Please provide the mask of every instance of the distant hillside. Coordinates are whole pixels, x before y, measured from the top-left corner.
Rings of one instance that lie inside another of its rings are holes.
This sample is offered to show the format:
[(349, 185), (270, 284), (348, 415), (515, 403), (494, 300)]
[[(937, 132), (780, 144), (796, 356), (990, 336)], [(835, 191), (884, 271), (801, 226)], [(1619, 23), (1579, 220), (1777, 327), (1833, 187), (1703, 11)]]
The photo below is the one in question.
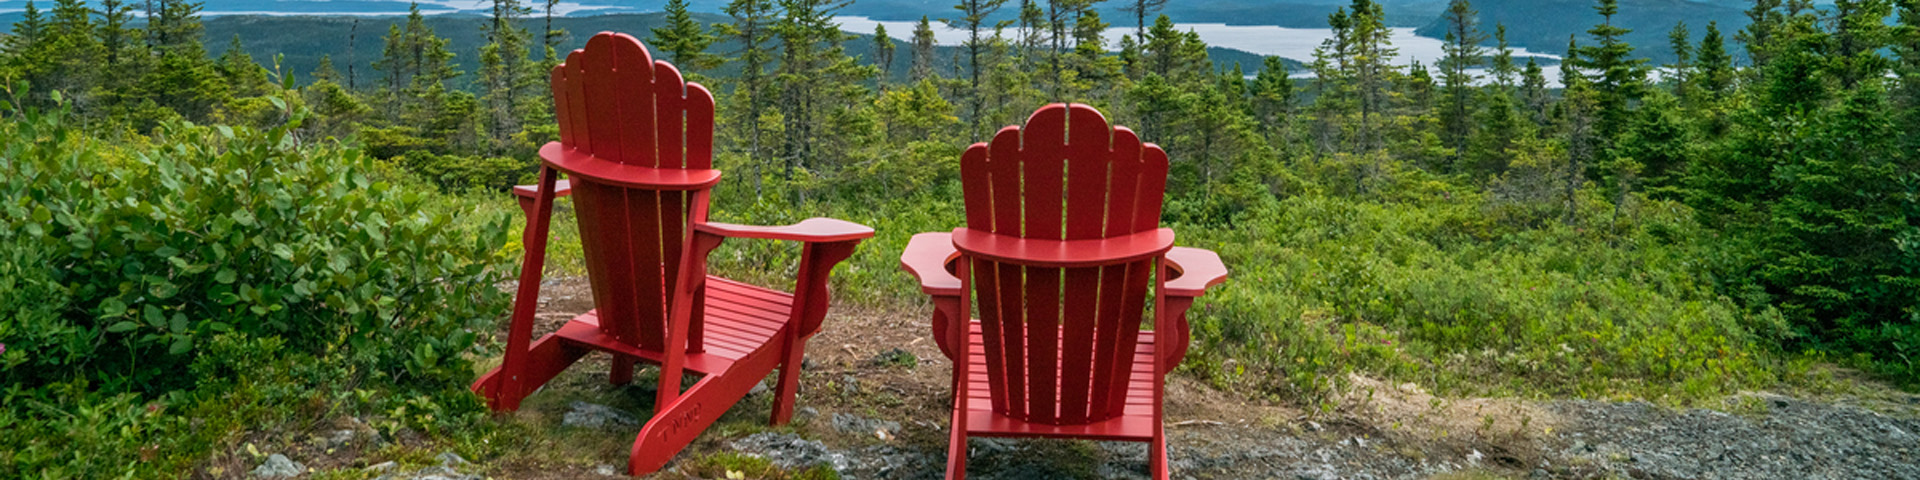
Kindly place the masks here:
[[(1730, 42), (1733, 34), (1749, 24), (1742, 7), (1729, 6), (1745, 2), (1733, 0), (1717, 0), (1717, 4), (1682, 0), (1620, 0), (1620, 14), (1615, 16), (1615, 24), (1633, 30), (1625, 39), (1635, 47), (1637, 54), (1658, 62), (1670, 62), (1673, 57), (1667, 36), (1677, 22), (1686, 21), (1696, 43), (1709, 22), (1717, 21), (1720, 29), (1729, 40), (1728, 50), (1738, 55), (1745, 53)], [(1585, 45), (1592, 39), (1585, 32), (1602, 21), (1601, 16), (1594, 11), (1594, 0), (1473, 0), (1472, 4), (1478, 11), (1484, 29), (1491, 33), (1497, 23), (1507, 26), (1509, 43), (1538, 51), (1556, 53), (1564, 52), (1571, 34)], [(1422, 36), (1443, 38), (1445, 34), (1444, 20), (1436, 18), (1415, 32)]]

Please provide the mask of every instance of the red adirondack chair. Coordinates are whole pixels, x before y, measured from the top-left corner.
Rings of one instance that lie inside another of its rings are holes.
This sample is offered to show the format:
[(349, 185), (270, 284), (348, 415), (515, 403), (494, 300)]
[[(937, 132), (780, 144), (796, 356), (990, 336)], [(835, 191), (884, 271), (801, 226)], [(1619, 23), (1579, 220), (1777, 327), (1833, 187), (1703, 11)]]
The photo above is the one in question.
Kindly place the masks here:
[[(917, 276), (935, 304), (933, 328), (942, 352), (954, 362), (952, 427), (947, 479), (964, 478), (968, 436), (1045, 437), (1149, 442), (1149, 468), (1156, 479), (1168, 478), (1162, 407), (1164, 376), (1181, 361), (1189, 343), (1185, 312), (1208, 287), (1224, 282), (1227, 271), (1212, 251), (1173, 247), (1174, 232), (1158, 226), (1168, 166), (1166, 153), (1125, 128), (1114, 128), (1091, 106), (1053, 104), (1034, 112), (1024, 127), (1005, 127), (988, 143), (973, 144), (960, 160), (967, 226), (948, 233), (923, 233), (912, 238), (902, 257), (903, 267)], [(1154, 331), (1140, 329), (1147, 299), (1154, 301)], [(979, 302), (980, 318), (972, 320), (970, 295)]]
[[(707, 221), (709, 193), (722, 174), (711, 168), (714, 101), (707, 88), (685, 81), (671, 64), (653, 61), (641, 43), (628, 35), (601, 32), (552, 71), (551, 79), (561, 140), (542, 147), (540, 185), (516, 188), (529, 215), (523, 265), (503, 364), (472, 384), (496, 411), (517, 410), (521, 400), (589, 352), (607, 352), (614, 358), (610, 380), (618, 385), (631, 381), (636, 360), (661, 366), (655, 413), (634, 441), (628, 471), (636, 476), (658, 470), (778, 366), (772, 424), (790, 420), (805, 340), (819, 331), (828, 306), (828, 276), (833, 266), (849, 257), (860, 240), (873, 236), (871, 228), (843, 221), (817, 218), (784, 227), (741, 226)], [(530, 341), (553, 201), (570, 193), (574, 200), (595, 308), (535, 342)], [(793, 294), (706, 275), (707, 255), (726, 238), (776, 239), (805, 242)], [(684, 373), (704, 375), (688, 389), (681, 391)], [(570, 182), (556, 179), (564, 171)]]

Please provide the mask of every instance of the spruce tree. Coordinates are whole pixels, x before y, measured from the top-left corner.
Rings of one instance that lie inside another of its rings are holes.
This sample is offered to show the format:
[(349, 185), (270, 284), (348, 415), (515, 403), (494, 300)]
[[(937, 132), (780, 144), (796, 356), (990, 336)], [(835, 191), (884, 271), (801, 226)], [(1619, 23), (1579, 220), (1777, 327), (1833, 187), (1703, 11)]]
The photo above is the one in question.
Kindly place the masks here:
[(1496, 44), (1493, 55), (1489, 62), (1489, 72), (1493, 78), (1495, 85), (1505, 90), (1511, 90), (1515, 85), (1515, 78), (1521, 73), (1519, 67), (1514, 61), (1514, 53), (1508, 41), (1507, 34), (1507, 27), (1503, 25), (1496, 25), (1496, 32), (1494, 36)]
[(876, 24), (876, 29), (873, 36), (875, 56), (875, 63), (880, 69), (881, 73), (878, 79), (878, 85), (883, 92), (887, 89), (887, 81), (892, 76), (894, 55), (896, 47), (893, 39), (889, 36), (884, 24)]
[(122, 60), (134, 55), (140, 55), (140, 52), (128, 52), (141, 32), (130, 25), (132, 21), (132, 7), (123, 0), (101, 0), (97, 37), (99, 38), (105, 53), (105, 67), (112, 69), (121, 66)]
[(1168, 4), (1170, 0), (1124, 0), (1121, 10), (1129, 14), (1136, 20), (1136, 28), (1135, 37), (1143, 37), (1146, 32), (1146, 19), (1162, 9)]
[(1261, 70), (1257, 73), (1251, 88), (1251, 103), (1254, 116), (1261, 126), (1260, 131), (1268, 137), (1270, 142), (1275, 142), (1284, 147), (1289, 139), (1290, 121), (1293, 114), (1293, 104), (1295, 100), (1295, 88), (1285, 63), (1279, 56), (1269, 56), (1264, 59)]
[(1442, 123), (1443, 138), (1447, 146), (1454, 149), (1453, 160), (1458, 161), (1466, 152), (1467, 143), (1473, 128), (1472, 116), (1476, 106), (1473, 96), (1474, 84), (1479, 78), (1471, 70), (1480, 67), (1486, 49), (1481, 45), (1488, 37), (1478, 28), (1478, 14), (1467, 0), (1453, 0), (1441, 18), (1446, 25), (1445, 41), (1442, 46), (1443, 56), (1438, 63), (1444, 92)]
[(911, 47), (911, 65), (909, 71), (909, 82), (916, 83), (935, 76), (934, 61), (935, 36), (928, 18), (923, 16), (913, 32)]
[(734, 101), (725, 104), (733, 113), (733, 119), (729, 124), (737, 127), (736, 140), (746, 144), (746, 155), (753, 168), (752, 175), (756, 198), (763, 193), (763, 170), (766, 163), (764, 138), (765, 132), (760, 121), (774, 97), (768, 84), (767, 68), (773, 60), (774, 24), (777, 20), (773, 0), (732, 0), (723, 11), (732, 18), (732, 22), (715, 26), (718, 33), (740, 49), (731, 55), (740, 66), (733, 91)]
[(1690, 96), (1688, 90), (1692, 88), (1694, 67), (1693, 62), (1694, 51), (1688, 27), (1684, 21), (1676, 24), (1674, 28), (1669, 32), (1669, 42), (1671, 51), (1675, 57), (1674, 62), (1667, 65), (1666, 69), (1673, 92), (1677, 97), (1685, 99)]
[(964, 96), (969, 107), (967, 121), (972, 125), (975, 132), (979, 133), (983, 124), (982, 111), (984, 98), (981, 91), (983, 67), (980, 62), (981, 56), (990, 45), (991, 38), (981, 36), (984, 30), (997, 29), (1005, 26), (1006, 22), (989, 23), (988, 19), (1004, 5), (1007, 0), (961, 0), (953, 8), (961, 13), (959, 18), (941, 20), (949, 27), (968, 31), (968, 39), (962, 46), (967, 55), (968, 89)]
[(1594, 45), (1580, 49), (1576, 66), (1591, 73), (1591, 86), (1595, 102), (1596, 128), (1602, 137), (1601, 149), (1610, 148), (1612, 137), (1623, 131), (1632, 116), (1632, 105), (1644, 92), (1648, 70), (1645, 65), (1648, 61), (1635, 55), (1633, 47), (1623, 39), (1631, 30), (1616, 25), (1612, 22), (1619, 11), (1617, 0), (1599, 0), (1595, 9), (1604, 20), (1587, 32), (1596, 40)]
[(1694, 83), (1702, 93), (1718, 99), (1732, 91), (1735, 72), (1731, 57), (1725, 49), (1725, 42), (1716, 22), (1709, 24), (1696, 50)]
[(1522, 77), (1520, 97), (1529, 113), (1529, 117), (1537, 127), (1545, 127), (1548, 122), (1548, 111), (1552, 96), (1548, 90), (1543, 68), (1533, 58), (1529, 58)]
[(1749, 58), (1756, 70), (1765, 68), (1773, 57), (1769, 51), (1773, 44), (1776, 31), (1781, 27), (1785, 20), (1779, 9), (1783, 0), (1754, 0), (1752, 5), (1745, 13), (1749, 21), (1748, 26), (1736, 35), (1736, 39), (1745, 44)]
[(666, 27), (651, 29), (651, 36), (647, 41), (656, 51), (666, 53), (669, 61), (689, 77), (720, 65), (725, 60), (706, 51), (717, 39), (702, 25), (694, 20), (689, 12), (687, 0), (669, 0), (664, 7)]
[(1843, 90), (1854, 90), (1861, 82), (1882, 77), (1891, 69), (1892, 63), (1878, 52), (1883, 49), (1889, 47), (1894, 35), (1894, 29), (1884, 23), (1892, 13), (1891, 0), (1835, 0), (1833, 12), (1835, 29), (1830, 38), (1831, 71)]
[[(1397, 54), (1391, 43), (1391, 30), (1386, 26), (1383, 7), (1373, 0), (1353, 0), (1348, 37), (1351, 47), (1350, 68), (1360, 115), (1353, 152), (1368, 152), (1385, 144), (1380, 135), (1379, 117), (1383, 115), (1390, 92), (1389, 86), (1396, 72), (1391, 62)], [(1376, 172), (1380, 166), (1374, 165)]]
[(493, 0), (491, 15), (482, 28), (489, 42), (479, 49), (479, 68), (477, 72), (482, 102), (485, 108), (484, 122), (486, 141), (492, 154), (503, 153), (535, 104), (529, 101), (536, 82), (534, 66), (530, 61), (530, 34), (519, 24), (532, 11), (518, 0)]

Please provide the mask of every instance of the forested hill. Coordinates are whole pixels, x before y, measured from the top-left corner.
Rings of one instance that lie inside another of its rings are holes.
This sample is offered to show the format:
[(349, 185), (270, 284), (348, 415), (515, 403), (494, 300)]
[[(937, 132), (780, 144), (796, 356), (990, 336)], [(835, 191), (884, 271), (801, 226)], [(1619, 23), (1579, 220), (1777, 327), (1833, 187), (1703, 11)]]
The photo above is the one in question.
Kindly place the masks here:
[[(1670, 33), (1679, 22), (1686, 22), (1691, 41), (1697, 43), (1709, 22), (1716, 22), (1722, 32), (1738, 32), (1751, 22), (1741, 8), (1730, 5), (1749, 3), (1727, 1), (1708, 3), (1686, 0), (1625, 0), (1620, 2), (1620, 13), (1612, 19), (1613, 25), (1632, 30), (1623, 38), (1637, 48), (1634, 54), (1662, 63), (1671, 62), (1675, 56), (1667, 47)], [(1479, 0), (1472, 3), (1483, 25), (1506, 25), (1510, 44), (1542, 52), (1563, 52), (1571, 37), (1586, 41), (1586, 32), (1602, 19), (1589, 0)], [(1444, 18), (1435, 18), (1415, 32), (1421, 36), (1444, 38), (1446, 27)]]

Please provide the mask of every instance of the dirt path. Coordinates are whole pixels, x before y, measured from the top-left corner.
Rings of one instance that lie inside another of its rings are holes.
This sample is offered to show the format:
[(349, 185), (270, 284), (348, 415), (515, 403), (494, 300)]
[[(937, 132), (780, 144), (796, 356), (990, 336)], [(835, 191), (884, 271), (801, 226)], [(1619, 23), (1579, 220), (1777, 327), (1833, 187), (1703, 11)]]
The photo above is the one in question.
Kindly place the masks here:
[[(1920, 397), (1900, 394), (1871, 408), (1756, 394), (1728, 401), (1741, 414), (1705, 409), (1678, 411), (1641, 403), (1435, 398), (1410, 385), (1389, 385), (1355, 377), (1356, 390), (1333, 412), (1309, 416), (1299, 410), (1217, 390), (1183, 376), (1174, 377), (1168, 388), (1169, 435), (1176, 478), (1218, 479), (1417, 478), (1920, 478)], [(941, 479), (945, 458), (948, 362), (936, 352), (923, 312), (889, 312), (837, 306), (822, 333), (810, 342), (798, 418), (792, 428), (764, 429), (769, 402), (765, 393), (749, 397), (677, 461), (728, 451), (763, 456), (789, 467), (831, 464), (847, 478)], [(604, 359), (594, 359), (569, 371), (529, 401), (515, 421), (553, 426), (575, 443), (601, 447), (569, 459), (516, 459), (490, 468), (496, 478), (575, 478), (604, 465), (621, 465), (634, 429), (588, 430), (558, 426), (578, 399), (644, 416), (651, 393), (645, 381), (621, 388), (604, 382)], [(1139, 444), (1064, 441), (974, 440), (970, 445), (972, 478), (1025, 479), (1082, 478), (1145, 478), (1145, 449)], [(562, 280), (544, 288), (540, 331), (549, 331), (592, 305), (583, 280)], [(681, 478), (671, 471), (657, 477)]]

